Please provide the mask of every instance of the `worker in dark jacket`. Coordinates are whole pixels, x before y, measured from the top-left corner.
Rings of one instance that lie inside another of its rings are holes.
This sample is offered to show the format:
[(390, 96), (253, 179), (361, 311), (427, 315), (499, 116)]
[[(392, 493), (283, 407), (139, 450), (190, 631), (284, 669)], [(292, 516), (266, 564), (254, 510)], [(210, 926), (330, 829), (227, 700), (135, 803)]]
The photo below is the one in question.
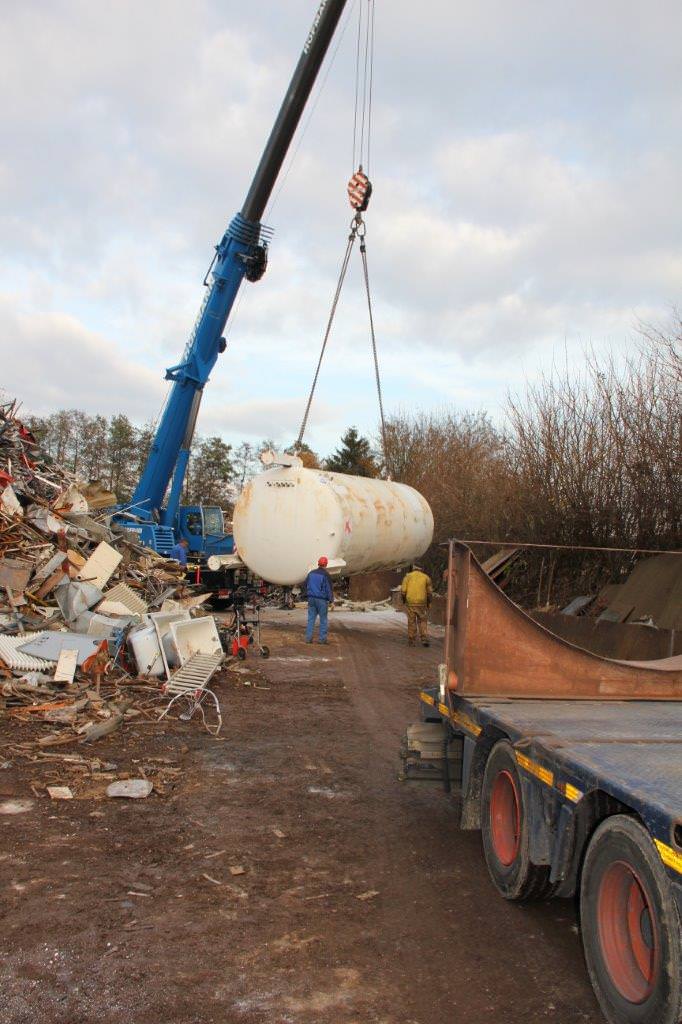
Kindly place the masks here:
[(308, 613), (306, 637), (306, 643), (312, 643), (315, 621), (319, 616), (319, 643), (327, 644), (328, 620), (328, 607), (333, 604), (333, 592), (331, 579), (327, 571), (328, 559), (323, 555), (318, 561), (318, 567), (308, 574), (305, 584), (308, 602)]
[(179, 542), (170, 549), (169, 557), (179, 562), (183, 567), (187, 567), (187, 552), (189, 547), (189, 543), (185, 538), (181, 538)]

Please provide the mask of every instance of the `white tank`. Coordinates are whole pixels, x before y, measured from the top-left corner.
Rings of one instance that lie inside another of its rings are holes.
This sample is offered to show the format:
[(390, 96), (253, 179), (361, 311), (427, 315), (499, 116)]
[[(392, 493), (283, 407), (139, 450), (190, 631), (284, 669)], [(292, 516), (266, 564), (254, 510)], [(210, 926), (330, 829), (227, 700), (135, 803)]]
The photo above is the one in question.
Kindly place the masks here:
[(234, 508), (233, 529), (237, 553), (250, 570), (267, 581), (281, 585), (301, 583), (323, 554), (329, 559), (329, 571), (344, 575), (393, 567), (418, 559), (429, 547), (433, 534), (433, 517), (428, 503), (415, 489), (403, 484), (303, 468), (298, 458), (274, 456), (278, 461), (285, 458), (289, 464), (266, 469), (246, 485)]

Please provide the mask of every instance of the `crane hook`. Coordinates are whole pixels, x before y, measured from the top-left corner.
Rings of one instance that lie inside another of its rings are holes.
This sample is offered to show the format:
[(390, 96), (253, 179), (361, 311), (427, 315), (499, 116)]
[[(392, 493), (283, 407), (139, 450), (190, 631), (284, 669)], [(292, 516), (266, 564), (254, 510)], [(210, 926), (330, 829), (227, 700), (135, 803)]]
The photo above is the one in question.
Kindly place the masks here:
[(363, 171), (361, 164), (357, 172), (353, 175), (348, 183), (347, 190), (349, 200), (351, 207), (359, 213), (364, 212), (367, 208), (372, 192), (372, 186), (370, 181)]

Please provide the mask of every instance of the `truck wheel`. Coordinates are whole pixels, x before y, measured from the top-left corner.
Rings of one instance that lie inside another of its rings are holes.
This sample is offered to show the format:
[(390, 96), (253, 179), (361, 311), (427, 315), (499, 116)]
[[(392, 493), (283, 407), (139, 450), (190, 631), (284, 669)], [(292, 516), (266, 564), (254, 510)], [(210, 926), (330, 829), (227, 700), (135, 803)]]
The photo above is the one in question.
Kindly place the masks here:
[(494, 746), (487, 760), (482, 790), (481, 827), (484, 853), (490, 876), (502, 896), (509, 900), (518, 901), (547, 898), (553, 894), (554, 886), (549, 883), (549, 866), (536, 866), (529, 859), (529, 831), (521, 781), (512, 746), (505, 739)]
[(682, 1019), (682, 977), (680, 919), (667, 877), (659, 856), (645, 828), (633, 818), (615, 814), (598, 827), (588, 847), (582, 871), (580, 902), (583, 946), (589, 975), (604, 1015), (611, 1024), (675, 1024)]

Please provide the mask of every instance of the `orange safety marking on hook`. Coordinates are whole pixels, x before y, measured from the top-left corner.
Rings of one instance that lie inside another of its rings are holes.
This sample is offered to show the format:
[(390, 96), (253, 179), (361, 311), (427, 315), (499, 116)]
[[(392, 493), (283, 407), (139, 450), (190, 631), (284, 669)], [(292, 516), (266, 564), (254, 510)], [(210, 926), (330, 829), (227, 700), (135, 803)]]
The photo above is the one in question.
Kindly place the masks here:
[(350, 204), (352, 208), (359, 212), (366, 210), (372, 191), (372, 185), (368, 178), (360, 168), (351, 178), (348, 184), (347, 189)]

